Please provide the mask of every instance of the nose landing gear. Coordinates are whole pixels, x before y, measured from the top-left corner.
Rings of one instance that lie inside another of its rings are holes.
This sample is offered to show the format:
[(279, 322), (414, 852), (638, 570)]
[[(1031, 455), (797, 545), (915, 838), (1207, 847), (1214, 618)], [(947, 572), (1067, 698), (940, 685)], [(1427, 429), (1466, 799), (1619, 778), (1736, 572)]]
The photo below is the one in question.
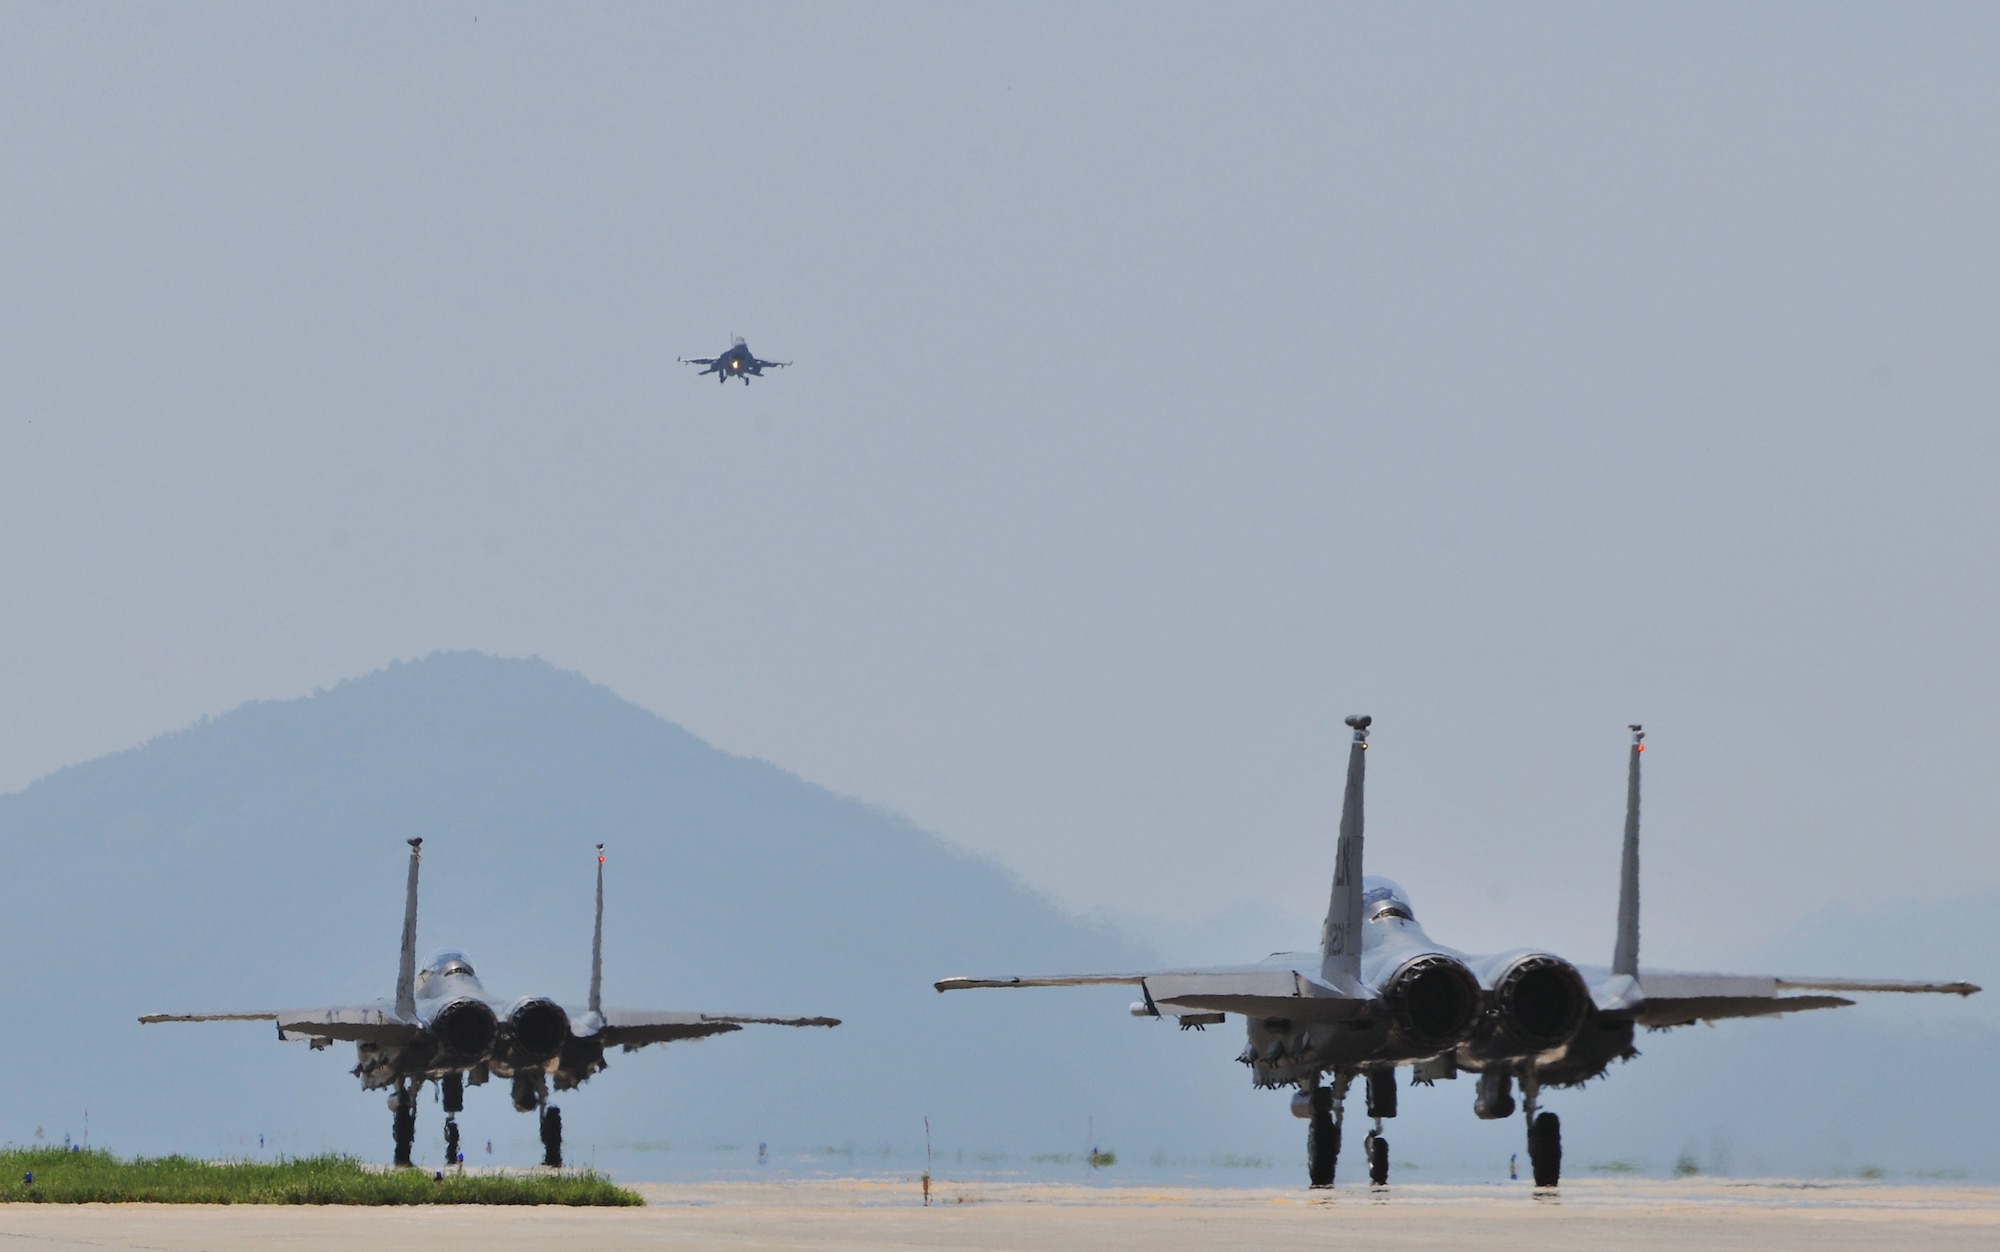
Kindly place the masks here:
[(1389, 1143), (1380, 1133), (1379, 1123), (1377, 1128), (1369, 1133), (1364, 1142), (1366, 1155), (1368, 1160), (1371, 1185), (1379, 1187), (1387, 1185), (1389, 1170)]
[(1383, 1119), (1397, 1116), (1396, 1072), (1393, 1068), (1369, 1070), (1366, 1075), (1367, 1110), (1374, 1121), (1374, 1127), (1364, 1141), (1371, 1185), (1380, 1187), (1387, 1185), (1389, 1170), (1389, 1144), (1381, 1133)]

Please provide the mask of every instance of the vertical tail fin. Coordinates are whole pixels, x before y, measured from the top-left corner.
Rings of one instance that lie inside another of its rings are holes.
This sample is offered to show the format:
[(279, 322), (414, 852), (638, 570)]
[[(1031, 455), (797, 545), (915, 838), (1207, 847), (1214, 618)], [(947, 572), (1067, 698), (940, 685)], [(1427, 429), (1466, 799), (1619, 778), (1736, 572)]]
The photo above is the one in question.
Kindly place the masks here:
[(592, 1013), (601, 1013), (601, 990), (604, 895), (604, 844), (597, 845), (598, 858), (596, 893), (596, 912), (592, 948), (591, 971), (588, 996), (588, 1010)]
[(407, 881), (405, 909), (396, 996), (396, 1011), (399, 1018), (407, 1022), (415, 1020), (416, 929), (421, 836), (407, 840), (411, 850)]
[(1640, 886), (1639, 879), (1639, 832), (1641, 789), (1641, 755), (1644, 750), (1644, 733), (1641, 725), (1633, 724), (1629, 728), (1633, 735), (1629, 756), (1627, 805), (1622, 856), (1616, 945), (1612, 961), (1612, 975), (1636, 976), (1638, 971)]
[(1360, 979), (1365, 762), (1368, 729), (1372, 720), (1368, 715), (1353, 715), (1344, 719), (1354, 732), (1350, 750), (1336, 852), (1336, 864), (1329, 909), (1322, 931), (1322, 979), (1333, 986), (1344, 986)]

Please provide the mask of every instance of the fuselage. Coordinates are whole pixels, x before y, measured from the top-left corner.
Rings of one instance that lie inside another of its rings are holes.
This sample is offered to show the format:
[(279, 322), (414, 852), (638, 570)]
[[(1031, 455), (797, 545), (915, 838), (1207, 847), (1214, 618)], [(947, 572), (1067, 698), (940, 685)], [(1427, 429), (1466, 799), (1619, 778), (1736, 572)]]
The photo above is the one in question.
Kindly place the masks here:
[[(1427, 935), (1402, 889), (1388, 879), (1364, 878), (1361, 983), (1371, 996), (1348, 1021), (1309, 1021), (1247, 1017), (1248, 1045), (1239, 1059), (1251, 1067), (1256, 1086), (1288, 1085), (1332, 1071), (1435, 1059), (1468, 1070), (1536, 1068), (1556, 1083), (1579, 1082), (1600, 1072), (1609, 1061), (1630, 1053), (1630, 1022), (1599, 1021), (1583, 979), (1568, 962), (1531, 948), (1474, 956), (1438, 943)], [(1275, 953), (1260, 965), (1317, 980), (1322, 969), (1320, 952)]]
[[(568, 1011), (551, 998), (531, 996), (508, 1000), (490, 995), (462, 952), (446, 951), (430, 958), (416, 976), (414, 1017), (424, 1033), (417, 1041), (401, 1044), (359, 1043), (356, 1072), (368, 1089), (388, 1086), (400, 1077), (441, 1078), (449, 1074), (470, 1072), (478, 1083), (489, 1072), (504, 1077), (554, 1072), (561, 1087), (573, 1086), (601, 1065), (601, 1047), (594, 1058), (581, 1056)], [(582, 1072), (566, 1083), (561, 1070), (572, 1063)]]

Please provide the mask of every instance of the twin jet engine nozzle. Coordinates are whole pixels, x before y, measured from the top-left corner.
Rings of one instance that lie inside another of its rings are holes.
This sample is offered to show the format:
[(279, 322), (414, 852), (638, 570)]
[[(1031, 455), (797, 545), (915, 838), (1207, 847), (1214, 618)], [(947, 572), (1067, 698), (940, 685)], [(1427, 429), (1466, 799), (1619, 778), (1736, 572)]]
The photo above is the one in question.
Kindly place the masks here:
[(1582, 1026), (1592, 1003), (1585, 981), (1575, 967), (1563, 959), (1547, 954), (1532, 954), (1512, 959), (1495, 979), (1488, 1000), (1488, 1010), (1470, 1042), (1470, 1051), (1483, 1060), (1548, 1052), (1569, 1043)]
[(1462, 962), (1438, 952), (1413, 957), (1398, 968), (1383, 986), (1382, 993), (1397, 1034), (1419, 1052), (1449, 1049), (1468, 1037), (1481, 1013), (1482, 995), (1478, 980)]
[(429, 1024), (430, 1032), (437, 1042), (440, 1055), (451, 1058), (472, 1060), (483, 1059), (491, 1050), (498, 1033), (498, 1023), (495, 1013), (485, 1002), (473, 997), (461, 997), (449, 1001), (432, 1015)]
[(500, 1050), (505, 1053), (507, 1062), (513, 1067), (538, 1066), (557, 1057), (570, 1037), (570, 1022), (566, 1011), (552, 1000), (539, 997), (526, 997), (516, 1003), (510, 1011), (505, 1035)]
[(428, 1028), (436, 1042), (438, 1058), (468, 1066), (489, 1061), (505, 1072), (539, 1068), (556, 1059), (570, 1039), (570, 1018), (558, 1003), (544, 997), (526, 997), (513, 1004), (503, 1025), (488, 1002), (467, 995), (450, 1001), (430, 1016)]

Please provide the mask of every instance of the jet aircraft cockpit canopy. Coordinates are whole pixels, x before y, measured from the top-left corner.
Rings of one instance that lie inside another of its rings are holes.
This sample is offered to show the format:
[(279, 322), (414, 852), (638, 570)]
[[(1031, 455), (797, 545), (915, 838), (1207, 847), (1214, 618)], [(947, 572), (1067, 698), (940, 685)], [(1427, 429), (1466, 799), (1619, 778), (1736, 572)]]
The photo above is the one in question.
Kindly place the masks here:
[(1383, 877), (1363, 876), (1362, 914), (1364, 921), (1370, 922), (1391, 918), (1415, 921), (1414, 912), (1406, 892), (1394, 881)]
[(437, 993), (437, 985), (441, 980), (454, 977), (476, 979), (474, 968), (462, 952), (454, 950), (447, 950), (436, 953), (426, 961), (419, 975), (417, 994), (426, 997)]

